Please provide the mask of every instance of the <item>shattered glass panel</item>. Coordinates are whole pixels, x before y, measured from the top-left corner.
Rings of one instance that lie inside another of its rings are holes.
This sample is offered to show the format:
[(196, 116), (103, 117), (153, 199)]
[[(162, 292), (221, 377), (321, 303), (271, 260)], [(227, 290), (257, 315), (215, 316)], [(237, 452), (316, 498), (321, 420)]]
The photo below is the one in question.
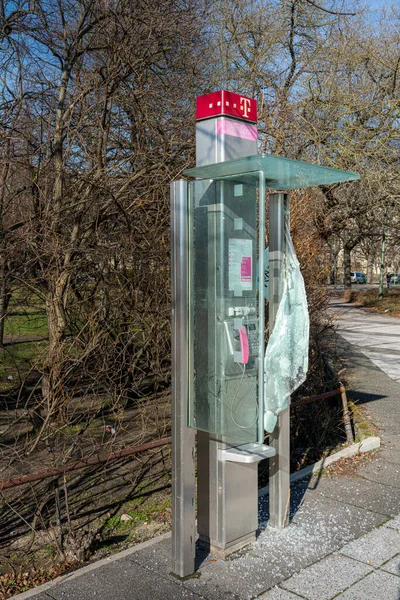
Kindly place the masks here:
[(304, 282), (289, 232), (288, 226), (285, 235), (285, 254), (282, 296), (279, 305), (274, 327), (267, 346), (264, 363), (264, 400), (265, 406), (264, 427), (267, 432), (272, 433), (279, 414), (289, 406), (291, 394), (305, 381), (308, 367), (309, 333), (309, 314)]

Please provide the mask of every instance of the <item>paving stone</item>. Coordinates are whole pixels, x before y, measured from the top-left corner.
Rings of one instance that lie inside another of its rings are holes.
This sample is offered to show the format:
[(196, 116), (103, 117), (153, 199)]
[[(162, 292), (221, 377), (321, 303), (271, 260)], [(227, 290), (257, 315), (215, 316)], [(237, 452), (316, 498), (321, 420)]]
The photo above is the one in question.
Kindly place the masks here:
[[(168, 577), (174, 577), (170, 575), (171, 571), (172, 555), (172, 541), (170, 537), (132, 554), (127, 559), (129, 560), (150, 568)], [(195, 567), (197, 571), (199, 568), (203, 568), (212, 563), (209, 561), (215, 562), (215, 557), (202, 549), (197, 547), (196, 552)]]
[(81, 576), (66, 580), (52, 588), (48, 592), (54, 600), (89, 600), (111, 598), (115, 600), (128, 600), (132, 598), (136, 600), (174, 600), (187, 599), (198, 600), (203, 597), (187, 589), (179, 582), (173, 582), (154, 571), (149, 570), (124, 558), (113, 563), (91, 571)]
[(355, 560), (342, 556), (338, 554), (334, 554), (318, 562), (280, 584), (281, 586), (310, 600), (328, 600), (361, 579), (372, 570), (370, 566)]
[(301, 597), (293, 593), (288, 591), (281, 588), (275, 587), (259, 597), (257, 600), (300, 600)]
[(388, 462), (399, 464), (400, 464), (400, 451), (395, 449), (383, 449), (383, 450), (379, 452), (379, 457)]
[(357, 583), (352, 586), (341, 595), (339, 596), (338, 600), (399, 600), (400, 596), (400, 578), (388, 573), (379, 570), (373, 572)]
[[(388, 377), (365, 356), (360, 352), (364, 349), (349, 345), (341, 336), (338, 336), (338, 343), (341, 353), (346, 356), (346, 360), (348, 377), (352, 387), (348, 388), (347, 392), (350, 397), (361, 403), (372, 419), (373, 423), (380, 429), (379, 433), (385, 448), (400, 450), (400, 431), (398, 425), (400, 421), (400, 404), (398, 400), (399, 383)], [(396, 326), (396, 331), (388, 332), (393, 334), (397, 344), (399, 319), (387, 320), (387, 325), (382, 323), (382, 330)], [(371, 314), (366, 313), (362, 315), (365, 330), (370, 330), (371, 320)], [(340, 318), (339, 323), (340, 328), (348, 326)], [(340, 312), (347, 311), (345, 307), (338, 306)], [(397, 367), (400, 372), (400, 361), (397, 359)], [(351, 328), (352, 314), (348, 324)], [(377, 337), (375, 332), (372, 337)], [(365, 319), (369, 319), (368, 324)]]
[(309, 489), (330, 498), (339, 500), (345, 503), (360, 507), (389, 516), (397, 516), (400, 510), (400, 502), (397, 493), (393, 493), (393, 487), (359, 477), (341, 477), (339, 486), (337, 478), (324, 476), (317, 481), (311, 480), (309, 484)]
[[(358, 470), (358, 475), (372, 481), (376, 481), (380, 483), (394, 487), (400, 488), (400, 465), (393, 463), (388, 463), (382, 459), (379, 458), (366, 465), (361, 466)], [(400, 492), (393, 490), (393, 494), (400, 494)]]
[(354, 312), (348, 309), (340, 303), (332, 302), (332, 310), (339, 309), (341, 318), (336, 323), (337, 328), (342, 336), (349, 342), (354, 345), (377, 366), (393, 379), (400, 379), (400, 368), (398, 358), (398, 353), (400, 350), (400, 324), (397, 319), (391, 318), (382, 318), (382, 315), (378, 315), (357, 309)]
[(387, 527), (379, 527), (370, 533), (359, 539), (357, 539), (343, 547), (339, 552), (345, 555), (372, 565), (376, 567), (381, 565), (400, 552), (400, 532), (394, 529)]
[[(290, 521), (293, 518), (303, 504), (305, 495), (310, 493), (309, 486), (311, 475), (290, 485)], [(259, 506), (258, 513), (259, 529), (263, 532), (268, 525), (269, 517), (269, 497), (267, 493), (259, 498)]]
[[(306, 494), (301, 505), (293, 518), (293, 523), (302, 524), (307, 524), (321, 540), (331, 541), (330, 548), (330, 553), (338, 548), (337, 543), (349, 541), (355, 539), (368, 532), (373, 528), (383, 523), (387, 520), (386, 516), (381, 514), (363, 509), (363, 508), (340, 502), (333, 499), (314, 494)], [(342, 488), (339, 483), (337, 486), (337, 497), (341, 496)]]
[(163, 575), (168, 575), (171, 571), (172, 542), (170, 537), (167, 539), (163, 540), (158, 543), (133, 553), (127, 557), (127, 560), (141, 565), (145, 567), (149, 567), (154, 571), (159, 572)]
[(400, 576), (400, 554), (395, 557), (389, 561), (383, 564), (381, 567), (382, 570), (387, 571), (395, 575)]
[(230, 598), (237, 596), (243, 600), (254, 597), (278, 584), (295, 572), (312, 564), (342, 547), (345, 542), (361, 535), (386, 520), (385, 516), (354, 507), (345, 505), (314, 494), (310, 500), (306, 495), (304, 503), (297, 512), (290, 526), (282, 530), (273, 529), (268, 527), (262, 532), (257, 540), (240, 556), (234, 557), (228, 562), (218, 561), (201, 569), (201, 578), (185, 582), (186, 586), (209, 598), (224, 598), (227, 592)]
[[(292, 487), (292, 498), (297, 509), (296, 520), (286, 530), (276, 530), (268, 528), (260, 534), (258, 540), (241, 553), (227, 561), (217, 560), (203, 555), (199, 578), (185, 581), (184, 587), (214, 600), (239, 598), (242, 600), (254, 597), (288, 577), (295, 571), (308, 566), (336, 549), (341, 548), (346, 541), (351, 540), (385, 520), (385, 516), (379, 515), (353, 507), (348, 507), (332, 500), (314, 496), (318, 505), (310, 500), (304, 510), (298, 508), (307, 489), (307, 481)], [(170, 580), (171, 556), (171, 539), (166, 539), (157, 544), (130, 555), (127, 560), (159, 573)]]
[(271, 551), (265, 556), (259, 556), (247, 551), (246, 555), (226, 561), (218, 561), (200, 570), (201, 576), (197, 579), (191, 579), (184, 582), (185, 587), (212, 600), (249, 600), (257, 597), (291, 575), (291, 565), (282, 563), (282, 555), (274, 556)]
[(400, 516), (399, 514), (396, 518), (392, 519), (386, 523), (385, 522), (385, 526), (390, 527), (395, 529), (400, 530)]

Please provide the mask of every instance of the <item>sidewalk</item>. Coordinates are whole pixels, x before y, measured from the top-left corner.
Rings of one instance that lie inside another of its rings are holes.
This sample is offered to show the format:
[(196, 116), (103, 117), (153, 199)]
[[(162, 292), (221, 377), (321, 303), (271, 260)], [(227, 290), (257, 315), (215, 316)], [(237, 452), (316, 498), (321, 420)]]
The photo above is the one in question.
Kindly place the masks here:
[[(343, 350), (350, 354), (350, 377), (353, 389), (352, 395), (367, 406), (372, 420), (380, 429), (382, 449), (361, 464), (353, 475), (329, 477), (325, 475), (300, 481), (292, 486), (291, 522), (288, 528), (278, 531), (267, 527), (268, 497), (261, 498), (259, 519), (261, 531), (258, 540), (226, 562), (209, 556), (198, 556), (199, 569), (196, 577), (181, 582), (170, 575), (170, 538), (166, 537), (143, 544), (98, 562), (31, 591), (18, 595), (15, 599), (52, 600), (155, 600), (197, 598), (232, 600), (260, 599), (265, 600), (330, 600), (335, 597), (344, 600), (400, 600), (400, 390), (398, 382), (387, 375), (363, 353), (343, 340)], [(391, 333), (385, 327), (396, 326), (388, 316), (387, 325), (379, 321), (379, 332)], [(346, 335), (345, 318), (340, 322), (341, 334)], [(358, 312), (352, 312), (361, 327), (363, 322)], [(373, 324), (370, 320), (367, 326), (375, 337)], [(368, 339), (363, 337), (362, 348), (367, 348)]]
[(330, 303), (331, 310), (341, 315), (337, 323), (337, 328), (340, 334), (349, 342), (354, 345), (391, 378), (400, 382), (400, 319), (381, 314), (374, 313), (335, 298)]

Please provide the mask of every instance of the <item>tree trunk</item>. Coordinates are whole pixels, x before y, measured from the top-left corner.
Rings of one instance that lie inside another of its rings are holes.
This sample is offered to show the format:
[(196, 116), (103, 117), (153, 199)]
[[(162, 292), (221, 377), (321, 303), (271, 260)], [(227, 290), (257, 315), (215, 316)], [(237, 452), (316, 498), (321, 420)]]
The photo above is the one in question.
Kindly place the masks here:
[(10, 298), (10, 294), (8, 282), (7, 263), (7, 245), (5, 229), (3, 223), (6, 192), (7, 186), (7, 182), (10, 170), (10, 162), (9, 158), (10, 154), (10, 142), (8, 139), (6, 146), (6, 158), (1, 172), (0, 185), (0, 239), (1, 243), (0, 262), (0, 344), (2, 348), (4, 344), (4, 322)]
[(336, 240), (334, 240), (332, 248), (333, 262), (332, 276), (332, 280), (331, 282), (336, 288), (336, 286), (338, 282), (338, 260), (339, 256), (340, 248), (339, 242)]
[(6, 261), (5, 257), (1, 260), (0, 267), (0, 346), (3, 347), (4, 345), (4, 332), (5, 320), (11, 295), (8, 283), (7, 270)]
[(373, 260), (371, 260), (368, 256), (367, 263), (367, 274), (366, 272), (367, 279), (367, 283), (372, 283), (373, 281)]
[(53, 414), (60, 411), (61, 407), (59, 401), (61, 397), (59, 393), (62, 386), (61, 378), (62, 376), (62, 364), (63, 358), (62, 343), (67, 327), (67, 320), (64, 307), (64, 302), (66, 286), (68, 279), (68, 273), (64, 272), (58, 278), (55, 284), (50, 286), (46, 301), (49, 340), (47, 362), (44, 371), (42, 381), (42, 393), (46, 415)]
[(55, 229), (57, 230), (60, 226), (60, 215), (62, 206), (63, 188), (63, 176), (64, 158), (63, 145), (64, 123), (65, 101), (67, 88), (70, 77), (70, 68), (65, 66), (62, 74), (56, 113), (56, 119), (53, 143), (54, 145), (54, 154), (55, 176), (53, 192), (53, 209)]
[(344, 285), (345, 289), (351, 289), (351, 248), (349, 248), (345, 243), (343, 250), (343, 257), (344, 279)]
[[(383, 299), (384, 281), (385, 260), (386, 244), (386, 231), (384, 226), (382, 231), (381, 248), (380, 274), (379, 279), (379, 286), (378, 299), (381, 300)], [(387, 209), (385, 209), (385, 223), (387, 219)]]
[[(57, 398), (61, 386), (62, 360), (62, 348), (61, 344), (67, 327), (67, 321), (64, 306), (64, 295), (68, 276), (67, 272), (56, 273), (48, 280), (48, 291), (46, 299), (46, 305), (49, 341), (47, 363), (44, 370), (42, 381), (42, 392), (44, 409), (47, 416), (59, 410)], [(62, 73), (59, 93), (53, 142), (54, 146), (54, 157), (55, 175), (53, 191), (53, 219), (52, 228), (54, 249), (59, 246), (59, 236), (62, 225), (62, 208), (64, 175), (63, 171), (64, 165), (63, 140), (65, 104), (66, 94), (71, 72), (66, 60)], [(61, 260), (65, 265), (65, 257)]]

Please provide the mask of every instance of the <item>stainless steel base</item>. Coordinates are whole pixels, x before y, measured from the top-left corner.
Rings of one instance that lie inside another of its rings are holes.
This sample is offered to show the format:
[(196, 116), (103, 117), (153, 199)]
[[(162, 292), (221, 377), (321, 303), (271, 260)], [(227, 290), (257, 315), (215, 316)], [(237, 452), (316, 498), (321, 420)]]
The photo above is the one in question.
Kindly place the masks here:
[(231, 542), (228, 546), (221, 546), (217, 541), (213, 540), (205, 539), (201, 536), (199, 537), (198, 542), (200, 546), (206, 549), (214, 556), (221, 559), (225, 559), (234, 553), (242, 549), (252, 542), (256, 540), (256, 533), (246, 535), (239, 539)]
[(227, 444), (210, 438), (208, 434), (198, 432), (197, 446), (198, 454), (198, 532), (202, 541), (221, 555), (226, 555), (254, 540), (258, 526), (258, 463), (249, 464), (218, 460), (218, 451), (226, 448)]

